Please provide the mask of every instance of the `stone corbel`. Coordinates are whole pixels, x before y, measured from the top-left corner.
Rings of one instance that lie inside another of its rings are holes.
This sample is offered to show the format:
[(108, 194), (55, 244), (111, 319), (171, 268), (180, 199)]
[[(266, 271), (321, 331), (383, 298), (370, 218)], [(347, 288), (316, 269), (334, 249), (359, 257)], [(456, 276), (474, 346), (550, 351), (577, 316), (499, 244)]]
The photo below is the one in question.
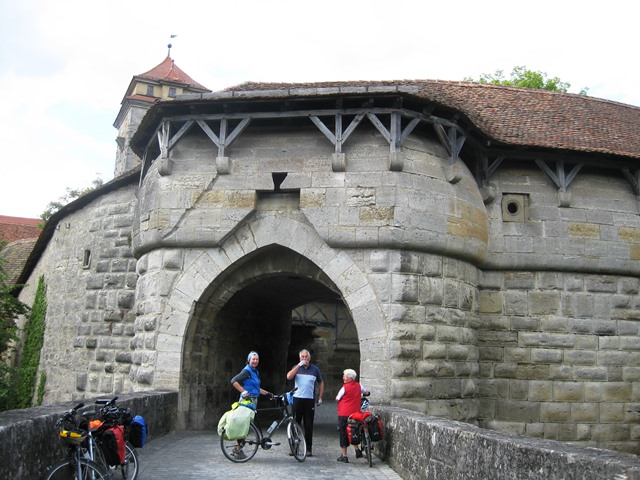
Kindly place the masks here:
[(483, 201), (483, 203), (486, 205), (491, 203), (495, 200), (496, 196), (496, 189), (495, 185), (491, 184), (479, 188)]
[(567, 191), (558, 191), (557, 198), (558, 196), (558, 206), (564, 208), (569, 208), (571, 205), (571, 192)]
[(404, 155), (402, 151), (392, 151), (389, 155), (389, 171), (402, 171), (404, 164)]
[(343, 153), (332, 153), (332, 161), (331, 163), (333, 172), (342, 172), (346, 171), (346, 155)]
[(159, 158), (157, 162), (157, 167), (159, 175), (163, 176), (167, 176), (171, 174), (174, 162), (167, 156), (164, 156)]
[(463, 175), (463, 170), (459, 163), (455, 163), (447, 165), (444, 169), (445, 173), (445, 177), (448, 182), (452, 184), (456, 184), (462, 179)]
[(231, 165), (230, 158), (225, 156), (225, 157), (218, 156), (217, 158), (216, 156), (216, 165), (217, 173), (220, 175), (225, 175), (230, 174), (231, 169)]

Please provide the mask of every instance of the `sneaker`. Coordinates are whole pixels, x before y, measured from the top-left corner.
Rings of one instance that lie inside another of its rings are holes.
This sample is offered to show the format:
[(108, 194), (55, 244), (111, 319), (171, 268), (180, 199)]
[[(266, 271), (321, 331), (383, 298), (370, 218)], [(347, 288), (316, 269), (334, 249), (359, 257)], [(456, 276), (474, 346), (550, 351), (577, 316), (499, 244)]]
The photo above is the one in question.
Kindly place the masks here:
[(243, 451), (240, 449), (234, 449), (233, 454), (234, 457), (239, 460), (245, 459), (247, 458)]
[(307, 451), (306, 454), (307, 457), (312, 457), (313, 455), (311, 451)]
[(356, 449), (355, 453), (355, 457), (358, 458), (362, 458), (363, 456), (362, 450), (358, 449)]
[(349, 463), (349, 460), (347, 456), (343, 455), (342, 455), (336, 459), (338, 462)]

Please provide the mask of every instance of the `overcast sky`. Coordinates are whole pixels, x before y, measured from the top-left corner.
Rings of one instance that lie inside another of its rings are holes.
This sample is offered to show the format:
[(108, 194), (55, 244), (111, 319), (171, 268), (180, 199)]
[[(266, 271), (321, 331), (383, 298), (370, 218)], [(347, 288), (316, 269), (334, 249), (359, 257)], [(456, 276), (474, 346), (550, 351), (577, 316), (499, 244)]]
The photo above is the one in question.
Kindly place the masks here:
[(638, 47), (638, 4), (627, 0), (611, 0), (603, 3), (561, 0), (532, 2), (485, 0), (432, 1), (428, 0), (326, 0), (319, 2), (300, 0), (189, 1), (85, 0), (0, 0), (0, 159), (0, 215), (38, 218), (48, 204), (65, 194), (66, 188), (86, 188), (97, 176), (106, 181), (113, 179), (117, 130), (112, 126), (132, 76), (146, 72), (163, 61), (167, 54), (167, 44), (172, 42), (171, 56), (182, 70), (209, 89), (218, 90), (247, 81), (307, 82), (339, 80), (422, 79), (459, 80), (501, 70), (507, 74), (520, 65), (571, 84), (571, 93), (586, 87), (590, 96), (640, 106)]

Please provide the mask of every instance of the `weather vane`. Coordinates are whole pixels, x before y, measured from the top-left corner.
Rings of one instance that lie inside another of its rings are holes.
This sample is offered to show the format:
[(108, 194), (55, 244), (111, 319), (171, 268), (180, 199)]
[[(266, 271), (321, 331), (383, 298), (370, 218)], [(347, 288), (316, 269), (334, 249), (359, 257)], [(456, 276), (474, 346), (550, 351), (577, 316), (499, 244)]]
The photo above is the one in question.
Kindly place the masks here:
[[(168, 49), (168, 55), (166, 56), (170, 57), (170, 53), (172, 46), (172, 44), (170, 43), (167, 45)], [(177, 35), (170, 35), (171, 40), (172, 39), (177, 37)]]

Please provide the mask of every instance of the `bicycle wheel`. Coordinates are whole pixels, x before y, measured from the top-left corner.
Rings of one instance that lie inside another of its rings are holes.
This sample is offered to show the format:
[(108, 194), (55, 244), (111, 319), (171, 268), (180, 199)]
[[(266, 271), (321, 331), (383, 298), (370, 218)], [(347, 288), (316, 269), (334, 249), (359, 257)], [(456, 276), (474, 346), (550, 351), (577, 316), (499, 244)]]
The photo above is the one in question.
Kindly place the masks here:
[(225, 457), (233, 462), (242, 463), (249, 461), (255, 455), (260, 444), (260, 440), (261, 438), (257, 428), (252, 421), (250, 425), (249, 431), (246, 437), (240, 440), (228, 440), (223, 433), (220, 437), (220, 443), (221, 449)]
[(291, 419), (287, 426), (287, 434), (290, 448), (293, 455), (299, 462), (303, 462), (306, 457), (306, 441), (304, 437), (304, 432), (302, 428), (295, 420)]
[(122, 480), (136, 480), (138, 476), (139, 470), (138, 455), (134, 446), (127, 441), (125, 443), (125, 460), (123, 464), (120, 468), (122, 475)]
[(361, 447), (364, 455), (368, 461), (369, 467), (372, 467), (372, 444), (370, 436), (368, 430), (367, 426), (363, 426), (363, 432), (362, 443)]
[(48, 468), (43, 480), (106, 480), (109, 478), (109, 474), (101, 466), (94, 462), (86, 459), (80, 459), (80, 465), (81, 475), (78, 479), (77, 470), (77, 464), (70, 459), (63, 460)]

